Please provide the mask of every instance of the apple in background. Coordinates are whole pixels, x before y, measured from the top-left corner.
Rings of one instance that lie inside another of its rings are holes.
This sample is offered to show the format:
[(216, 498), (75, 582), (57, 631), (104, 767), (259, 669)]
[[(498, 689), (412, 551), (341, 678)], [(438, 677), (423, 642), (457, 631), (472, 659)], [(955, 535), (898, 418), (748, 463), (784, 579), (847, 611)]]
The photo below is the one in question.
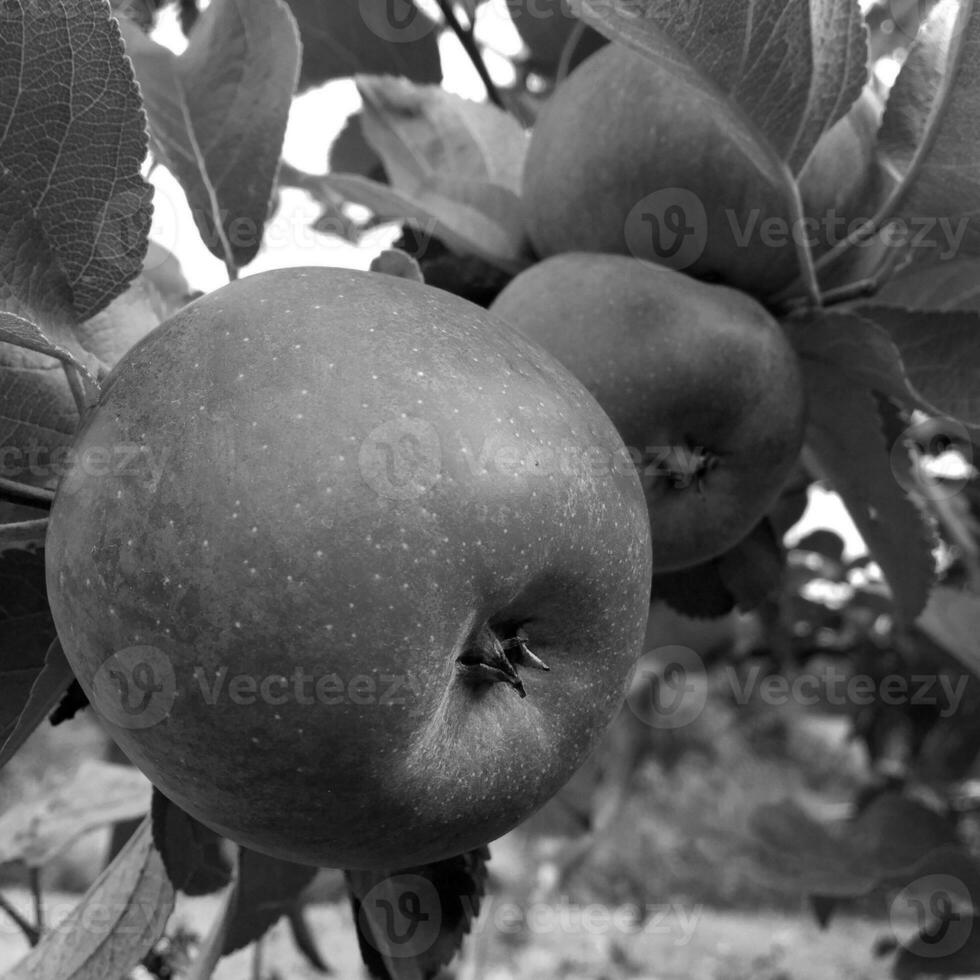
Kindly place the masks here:
[(58, 488), (47, 541), (48, 588), (58, 634), (80, 682), (117, 743), (167, 797), (214, 830), (253, 849), (291, 861), (349, 868), (396, 868), (436, 861), (499, 837), (544, 803), (575, 771), (617, 711), (643, 640), (650, 586), (650, 541), (642, 490), (616, 430), (586, 390), (552, 358), (501, 321), (446, 292), (385, 275), (324, 268), (277, 270), (236, 281), (188, 305), (137, 345), (116, 367), (77, 438), (73, 465)]
[[(872, 217), (876, 209), (876, 190), (882, 179), (877, 179), (876, 144), (884, 107), (882, 100), (871, 86), (865, 88), (850, 110), (821, 137), (799, 175), (798, 182), (806, 214), (820, 219), (832, 211), (851, 222)], [(820, 241), (817, 251), (827, 250), (836, 243)]]
[[(734, 133), (727, 106), (692, 94), (671, 65), (655, 61), (618, 44), (610, 44), (588, 58), (558, 86), (536, 120), (525, 165), (524, 190), (529, 238), (541, 257), (572, 251), (620, 253), (662, 262), (702, 279), (719, 280), (761, 296), (773, 293), (793, 279), (798, 271), (797, 253), (787, 230), (786, 245), (766, 245), (759, 233), (760, 221), (780, 218), (783, 228), (790, 229), (788, 191), (769, 180)], [(740, 237), (751, 228), (748, 245)]]
[(589, 389), (613, 421), (639, 466), (649, 508), (655, 571), (667, 571), (690, 566), (724, 552), (744, 537), (775, 502), (800, 453), (805, 428), (805, 402), (797, 358), (776, 321), (752, 297), (727, 287), (707, 284), (644, 260), (617, 255), (569, 253), (539, 262), (512, 280), (490, 309), (554, 355)]
[[(528, 67), (533, 71), (548, 78), (555, 75), (578, 20), (571, 12), (568, 0), (507, 0), (507, 8), (517, 33), (528, 50)], [(604, 36), (592, 28), (585, 25), (571, 55), (570, 66), (574, 67), (608, 42)]]

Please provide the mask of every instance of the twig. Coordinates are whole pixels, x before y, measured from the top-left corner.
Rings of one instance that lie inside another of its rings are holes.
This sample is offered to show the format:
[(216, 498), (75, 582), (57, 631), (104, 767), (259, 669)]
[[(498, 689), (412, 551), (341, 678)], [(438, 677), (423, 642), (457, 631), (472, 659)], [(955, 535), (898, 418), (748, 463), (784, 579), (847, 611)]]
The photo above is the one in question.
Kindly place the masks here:
[(225, 895), (217, 916), (188, 973), (187, 980), (210, 980), (217, 964), (222, 955), (228, 930), (237, 908), (239, 896), (239, 875), (237, 865), (232, 881)]
[(463, 27), (456, 15), (452, 5), (452, 0), (435, 0), (447, 24), (456, 35), (477, 72), (487, 91), (489, 99), (493, 104), (502, 109), (506, 108), (498, 90), (489, 73), (478, 46), (475, 41), (472, 28), (468, 30)]
[(584, 21), (576, 20), (564, 45), (561, 54), (556, 70), (555, 81), (556, 85), (565, 79), (570, 71), (572, 59), (585, 32), (586, 26)]
[(6, 478), (0, 476), (0, 499), (11, 503), (24, 504), (49, 510), (54, 500), (54, 492), (48, 489), (35, 487)]
[(31, 946), (36, 946), (40, 938), (40, 930), (34, 926), (11, 905), (1, 893), (0, 895), (0, 910), (6, 913), (17, 926), (24, 934)]
[(36, 927), (39, 937), (44, 931), (44, 917), (43, 897), (41, 881), (41, 870), (37, 867), (31, 867), (29, 871), (29, 883), (34, 905), (34, 914)]
[(7, 544), (26, 541), (38, 538), (43, 538), (46, 532), (48, 524), (48, 517), (31, 520), (6, 524), (0, 524), (0, 544)]

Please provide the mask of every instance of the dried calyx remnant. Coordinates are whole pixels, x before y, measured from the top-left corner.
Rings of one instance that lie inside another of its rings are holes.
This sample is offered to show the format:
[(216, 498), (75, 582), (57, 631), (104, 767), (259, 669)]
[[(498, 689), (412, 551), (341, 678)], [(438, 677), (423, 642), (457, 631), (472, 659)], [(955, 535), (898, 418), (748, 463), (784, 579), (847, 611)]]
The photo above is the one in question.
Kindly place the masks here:
[(528, 645), (526, 634), (519, 628), (496, 631), (488, 625), (483, 625), (471, 644), (457, 657), (456, 668), (462, 678), (473, 685), (484, 685), (494, 683), (507, 683), (522, 697), (526, 697), (526, 691), (518, 672), (520, 666), (549, 672), (550, 667), (532, 652)]

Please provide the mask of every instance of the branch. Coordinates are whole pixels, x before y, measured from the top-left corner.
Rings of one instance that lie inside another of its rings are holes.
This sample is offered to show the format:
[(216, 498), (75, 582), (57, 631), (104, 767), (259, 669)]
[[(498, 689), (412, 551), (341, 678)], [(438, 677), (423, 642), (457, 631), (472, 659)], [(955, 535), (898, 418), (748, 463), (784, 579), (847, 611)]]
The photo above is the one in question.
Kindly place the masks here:
[(45, 509), (50, 509), (54, 499), (54, 492), (48, 489), (35, 487), (6, 478), (0, 476), (0, 499), (11, 503), (28, 505)]
[(488, 71), (478, 46), (475, 41), (472, 27), (468, 30), (462, 26), (453, 9), (452, 0), (435, 0), (448, 26), (453, 30), (471, 61), (486, 89), (490, 101), (499, 108), (505, 109), (504, 103), (497, 88)]
[(44, 537), (48, 524), (48, 517), (5, 524), (0, 524), (0, 545), (33, 540)]
[(24, 934), (31, 946), (36, 946), (40, 938), (40, 930), (34, 926), (11, 905), (1, 893), (0, 895), (0, 910), (6, 913), (17, 926)]

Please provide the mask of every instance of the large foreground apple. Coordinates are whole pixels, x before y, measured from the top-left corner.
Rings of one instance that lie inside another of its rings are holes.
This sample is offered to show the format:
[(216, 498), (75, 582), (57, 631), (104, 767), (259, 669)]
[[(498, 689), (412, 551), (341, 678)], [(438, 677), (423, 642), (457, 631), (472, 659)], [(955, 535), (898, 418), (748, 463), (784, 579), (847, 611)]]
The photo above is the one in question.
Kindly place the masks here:
[(549, 356), (483, 310), (440, 290), (378, 274), (311, 268), (264, 273), (227, 286), (187, 306), (133, 349), (117, 366), (80, 434), (52, 512), (47, 546), (48, 586), (59, 637), (82, 686), (123, 750), (170, 799), (222, 834), (257, 850), (294, 861), (350, 868), (395, 868), (437, 860), (494, 839), (525, 818), (568, 779), (613, 717), (641, 645), (648, 603), (650, 543), (642, 491), (612, 424), (581, 385)]
[(724, 552), (745, 536), (773, 504), (799, 456), (804, 432), (805, 405), (797, 358), (776, 321), (750, 296), (726, 287), (699, 282), (686, 275), (643, 260), (613, 255), (571, 253), (544, 260), (513, 279), (490, 308), (556, 357), (586, 385), (613, 420), (640, 467), (649, 507), (655, 569), (665, 571), (690, 566)]

